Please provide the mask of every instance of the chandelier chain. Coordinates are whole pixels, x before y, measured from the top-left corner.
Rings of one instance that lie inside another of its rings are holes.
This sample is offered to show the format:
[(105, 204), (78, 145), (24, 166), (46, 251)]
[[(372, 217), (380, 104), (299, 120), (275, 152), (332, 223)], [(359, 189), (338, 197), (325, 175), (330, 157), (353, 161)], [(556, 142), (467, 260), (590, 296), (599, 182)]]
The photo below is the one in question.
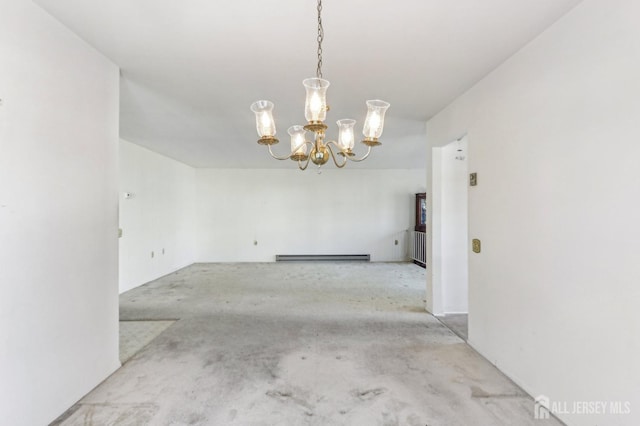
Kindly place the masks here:
[(318, 4), (317, 8), (318, 14), (318, 37), (317, 35), (318, 47), (317, 53), (318, 59), (317, 70), (316, 74), (317, 78), (322, 78), (322, 44), (324, 37), (324, 33), (321, 14), (322, 10), (322, 0), (318, 0)]

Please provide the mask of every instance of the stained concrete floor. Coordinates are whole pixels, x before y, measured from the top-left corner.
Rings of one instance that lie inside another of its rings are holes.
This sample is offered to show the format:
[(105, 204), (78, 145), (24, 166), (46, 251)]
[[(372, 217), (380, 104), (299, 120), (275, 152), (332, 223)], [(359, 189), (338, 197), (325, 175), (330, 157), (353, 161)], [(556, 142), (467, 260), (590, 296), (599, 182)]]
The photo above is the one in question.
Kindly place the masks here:
[(424, 309), (425, 270), (413, 264), (357, 263), (274, 263), (266, 264), (197, 264), (121, 295), (121, 320), (150, 320), (180, 318), (71, 409), (59, 424), (68, 425), (424, 425), (558, 425), (557, 420), (533, 420), (533, 400)]
[(172, 320), (154, 320), (152, 321), (138, 320), (132, 321), (119, 321), (119, 358), (121, 363), (125, 363), (133, 356), (175, 322)]
[(445, 315), (436, 317), (447, 327), (465, 341), (469, 340), (468, 339), (468, 314), (449, 314)]

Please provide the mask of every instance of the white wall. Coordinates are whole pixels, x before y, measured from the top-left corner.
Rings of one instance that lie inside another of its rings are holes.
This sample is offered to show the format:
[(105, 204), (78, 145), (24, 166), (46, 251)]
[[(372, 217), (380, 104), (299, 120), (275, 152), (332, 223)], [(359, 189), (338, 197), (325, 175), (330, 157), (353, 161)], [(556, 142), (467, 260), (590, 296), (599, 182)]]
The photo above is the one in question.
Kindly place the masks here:
[(118, 367), (117, 203), (118, 69), (72, 33), (31, 2), (19, 0), (2, 0), (0, 18), (0, 202), (0, 423), (10, 425), (43, 425), (51, 422)]
[(291, 170), (281, 170), (197, 169), (198, 230), (197, 243), (198, 250), (197, 259), (201, 262), (217, 262), (230, 261), (253, 262), (275, 261), (275, 254), (371, 254), (371, 261), (404, 261), (407, 257), (407, 229), (413, 229), (414, 217), (415, 193), (425, 191), (425, 170), (354, 170), (325, 168), (320, 176), (313, 170), (299, 171), (292, 162)]
[(433, 176), (432, 193), (432, 216), (439, 224), (432, 236), (439, 248), (432, 259), (433, 271), (433, 285), (440, 288), (432, 297), (433, 308), (431, 312), (437, 315), (452, 313), (466, 313), (468, 309), (468, 252), (469, 248), (467, 202), (468, 193), (467, 152), (467, 141), (465, 137), (458, 141), (454, 141), (441, 148), (434, 148), (432, 172)]
[(546, 394), (553, 401), (591, 401), (629, 401), (633, 403), (631, 415), (595, 415), (559, 414), (570, 425), (640, 425), (640, 322), (637, 315), (640, 302), (640, 268), (638, 244), (640, 240), (640, 175), (636, 169), (640, 154), (640, 82), (640, 2), (633, 0), (596, 1), (586, 0), (428, 123), (428, 134), (431, 146), (441, 146), (467, 132), (469, 136), (469, 172), (478, 172), (478, 186), (469, 189), (470, 237), (482, 239), (483, 253), (470, 255), (469, 342), (532, 395)]
[[(195, 258), (195, 169), (189, 166), (126, 141), (120, 140), (120, 227), (123, 233), (119, 241), (120, 247), (120, 293), (192, 264)], [(131, 193), (131, 198), (125, 198), (124, 193)]]

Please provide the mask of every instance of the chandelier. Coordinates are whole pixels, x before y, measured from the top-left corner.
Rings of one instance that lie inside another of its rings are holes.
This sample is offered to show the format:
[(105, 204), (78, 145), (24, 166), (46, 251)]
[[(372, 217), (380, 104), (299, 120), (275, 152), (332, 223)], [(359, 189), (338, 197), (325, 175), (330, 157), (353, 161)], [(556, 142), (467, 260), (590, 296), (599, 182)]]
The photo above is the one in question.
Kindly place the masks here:
[[(361, 142), (368, 147), (366, 153), (359, 159), (353, 151), (355, 138), (354, 131), (356, 121), (352, 119), (342, 119), (337, 121), (339, 134), (338, 141), (326, 140), (325, 135), (328, 126), (324, 123), (329, 106), (326, 101), (326, 93), (330, 83), (322, 77), (322, 44), (324, 36), (321, 13), (322, 9), (322, 0), (318, 0), (317, 8), (318, 16), (317, 54), (318, 60), (315, 78), (307, 78), (302, 82), (306, 90), (305, 115), (308, 124), (303, 126), (297, 125), (291, 126), (288, 130), (291, 140), (291, 152), (285, 156), (276, 156), (272, 150), (272, 146), (280, 141), (275, 137), (276, 129), (273, 113), (274, 104), (266, 100), (259, 100), (251, 105), (251, 111), (255, 113), (257, 130), (259, 137), (258, 144), (267, 145), (270, 155), (277, 160), (285, 160), (290, 159), (297, 162), (300, 169), (305, 170), (308, 166), (310, 161), (317, 165), (318, 169), (328, 161), (330, 156), (337, 168), (343, 168), (348, 161), (360, 162), (366, 159), (370, 154), (372, 147), (380, 145), (379, 139), (383, 130), (385, 112), (391, 104), (380, 100), (367, 100), (366, 104), (368, 109), (363, 129), (364, 138)], [(307, 140), (307, 132), (311, 132), (313, 136), (312, 140)], [(342, 159), (336, 158), (336, 154)]]

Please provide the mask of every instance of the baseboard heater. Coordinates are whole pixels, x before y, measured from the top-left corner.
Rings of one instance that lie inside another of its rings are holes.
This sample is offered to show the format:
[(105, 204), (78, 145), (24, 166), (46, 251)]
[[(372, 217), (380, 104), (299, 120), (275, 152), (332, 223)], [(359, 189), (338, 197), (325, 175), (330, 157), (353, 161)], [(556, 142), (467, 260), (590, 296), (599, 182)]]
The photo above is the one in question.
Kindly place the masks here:
[(356, 254), (346, 255), (342, 254), (340, 255), (276, 255), (276, 261), (280, 262), (281, 261), (363, 261), (367, 262), (370, 261), (370, 254)]

